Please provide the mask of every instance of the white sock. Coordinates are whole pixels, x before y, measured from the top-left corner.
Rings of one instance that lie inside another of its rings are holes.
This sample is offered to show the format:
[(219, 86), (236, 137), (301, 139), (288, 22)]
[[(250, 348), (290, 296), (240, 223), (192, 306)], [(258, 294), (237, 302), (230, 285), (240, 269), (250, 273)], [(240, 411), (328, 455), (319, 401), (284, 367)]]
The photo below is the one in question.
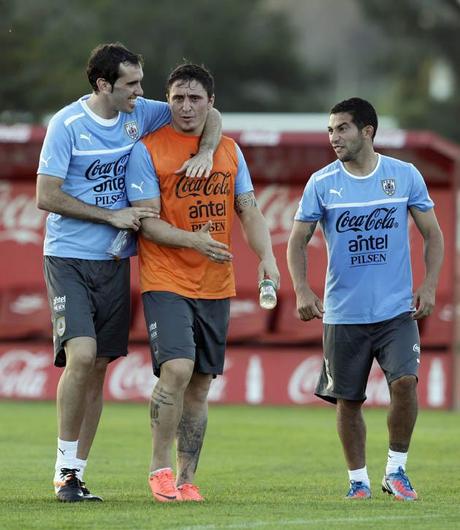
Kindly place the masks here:
[(75, 468), (75, 464), (78, 442), (78, 440), (74, 441), (65, 441), (58, 438), (57, 441), (57, 454), (55, 466), (54, 482), (60, 481), (61, 475), (61, 468), (66, 468), (71, 469)]
[(405, 453), (393, 451), (390, 448), (388, 451), (388, 456), (386, 468), (386, 474), (396, 473), (401, 466), (405, 472), (408, 454), (406, 451)]
[(78, 479), (83, 482), (83, 477), (87, 464), (87, 460), (83, 460), (78, 458), (75, 458), (75, 468), (79, 470), (77, 474)]
[(368, 476), (367, 467), (367, 466), (364, 467), (359, 469), (353, 470), (348, 470), (349, 479), (350, 481), (361, 482), (370, 487), (370, 481)]

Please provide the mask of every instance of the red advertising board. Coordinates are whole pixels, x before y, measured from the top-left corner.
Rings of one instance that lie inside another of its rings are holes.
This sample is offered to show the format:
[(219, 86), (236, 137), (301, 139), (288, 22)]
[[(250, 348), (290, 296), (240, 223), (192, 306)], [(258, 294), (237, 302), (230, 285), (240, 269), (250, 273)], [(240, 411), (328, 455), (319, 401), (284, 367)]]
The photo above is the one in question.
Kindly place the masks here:
[[(322, 365), (322, 352), (317, 348), (269, 348), (229, 347), (227, 351), (224, 374), (213, 381), (209, 396), (209, 402), (222, 404), (285, 405), (324, 405), (323, 401), (313, 395)], [(0, 399), (50, 400), (55, 398), (57, 384), (62, 370), (54, 367), (51, 344), (25, 342), (0, 345)], [(152, 373), (150, 354), (146, 345), (131, 345), (129, 355), (110, 364), (105, 385), (105, 399), (112, 401), (132, 401), (147, 402), (156, 380)], [(446, 408), (450, 405), (451, 385), (449, 373), (451, 369), (451, 359), (449, 355), (423, 351), (419, 377), (419, 401), (421, 407)], [(389, 404), (389, 395), (386, 381), (379, 367), (375, 363), (372, 368), (367, 388), (367, 406), (385, 406)]]

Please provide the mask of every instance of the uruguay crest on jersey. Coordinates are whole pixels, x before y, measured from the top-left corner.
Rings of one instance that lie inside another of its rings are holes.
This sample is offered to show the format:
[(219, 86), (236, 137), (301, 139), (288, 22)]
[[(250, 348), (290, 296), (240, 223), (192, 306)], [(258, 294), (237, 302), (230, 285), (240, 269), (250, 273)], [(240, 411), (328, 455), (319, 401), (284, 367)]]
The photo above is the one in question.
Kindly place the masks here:
[(125, 123), (124, 127), (126, 132), (130, 138), (134, 140), (138, 139), (139, 135), (139, 131), (138, 126), (136, 121), (130, 121), (126, 123)]
[(391, 196), (395, 194), (396, 188), (395, 179), (383, 179), (385, 180), (381, 180), (382, 187), (384, 192), (388, 195)]

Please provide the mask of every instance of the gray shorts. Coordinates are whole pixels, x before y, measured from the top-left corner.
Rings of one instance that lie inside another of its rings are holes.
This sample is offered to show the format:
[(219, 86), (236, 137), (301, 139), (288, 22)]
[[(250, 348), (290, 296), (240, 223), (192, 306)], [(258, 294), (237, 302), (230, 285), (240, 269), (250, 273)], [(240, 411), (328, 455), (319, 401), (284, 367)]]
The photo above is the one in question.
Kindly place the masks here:
[(181, 358), (189, 359), (195, 362), (194, 370), (199, 373), (217, 375), (223, 373), (226, 343), (230, 312), (230, 298), (214, 300), (188, 298), (171, 292), (161, 291), (151, 291), (142, 294), (146, 324), (152, 357), (153, 371), (159, 378), (161, 366), (165, 361)]
[(316, 388), (315, 395), (335, 404), (339, 398), (354, 401), (364, 401), (366, 397), (366, 387), (374, 357), (382, 369), (389, 384), (402, 376), (413, 375), (417, 377), (420, 361), (420, 341), (417, 323), (411, 317), (409, 312), (379, 323), (365, 324), (324, 325), (323, 345), (324, 357), (322, 372)]
[(130, 268), (129, 259), (117, 260), (91, 260), (45, 256), (44, 261), (44, 270), (53, 325), (53, 336), (55, 359), (54, 366), (65, 366), (66, 362), (64, 346), (67, 340), (77, 337), (94, 337), (97, 342), (97, 356), (114, 358), (127, 355), (130, 320)]

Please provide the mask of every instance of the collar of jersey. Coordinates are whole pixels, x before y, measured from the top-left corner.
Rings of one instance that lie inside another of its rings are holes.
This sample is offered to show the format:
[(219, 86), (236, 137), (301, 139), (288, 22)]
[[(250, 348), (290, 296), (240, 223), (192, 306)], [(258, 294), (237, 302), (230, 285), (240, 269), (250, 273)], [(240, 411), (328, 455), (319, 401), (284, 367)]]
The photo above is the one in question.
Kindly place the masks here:
[(87, 95), (82, 97), (79, 101), (83, 109), (88, 116), (99, 124), (105, 127), (111, 127), (117, 124), (120, 118), (120, 113), (119, 111), (116, 117), (110, 119), (106, 119), (99, 116), (90, 109), (86, 101), (90, 97)]
[(376, 152), (378, 159), (377, 163), (374, 169), (370, 174), (361, 176), (354, 175), (348, 171), (347, 170), (342, 162), (340, 160), (339, 162), (341, 165), (344, 172), (350, 177), (354, 179), (362, 181), (362, 180), (367, 179), (371, 177), (375, 174), (379, 167), (381, 162), (381, 156), (378, 152), (377, 154)]

